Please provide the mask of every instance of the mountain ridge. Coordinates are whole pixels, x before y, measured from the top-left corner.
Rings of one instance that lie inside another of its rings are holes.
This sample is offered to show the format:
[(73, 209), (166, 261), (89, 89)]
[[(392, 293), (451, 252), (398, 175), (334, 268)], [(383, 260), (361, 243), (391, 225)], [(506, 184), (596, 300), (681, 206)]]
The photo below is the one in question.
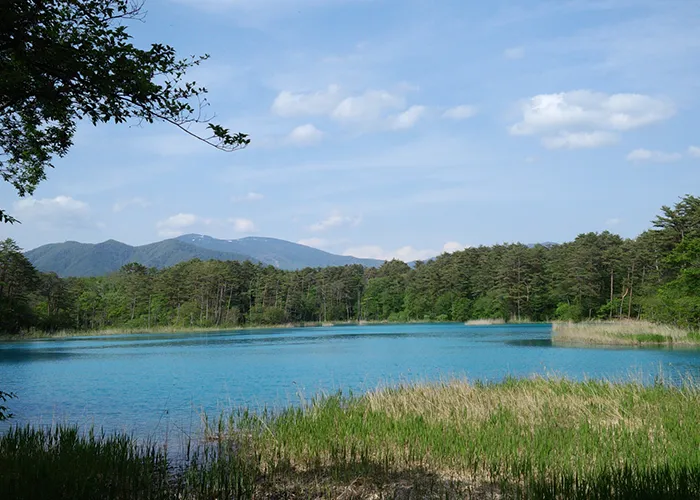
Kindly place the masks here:
[(140, 246), (133, 246), (111, 239), (95, 244), (72, 241), (47, 244), (25, 252), (25, 256), (39, 271), (55, 273), (63, 277), (81, 277), (105, 275), (117, 271), (125, 264), (136, 262), (147, 267), (163, 268), (197, 258), (203, 260), (235, 260), (266, 264), (287, 270), (301, 269), (307, 267), (324, 267), (357, 264), (373, 267), (381, 265), (383, 261), (337, 255), (311, 247), (275, 238), (255, 237), (227, 240), (221, 240), (204, 235), (189, 234)]

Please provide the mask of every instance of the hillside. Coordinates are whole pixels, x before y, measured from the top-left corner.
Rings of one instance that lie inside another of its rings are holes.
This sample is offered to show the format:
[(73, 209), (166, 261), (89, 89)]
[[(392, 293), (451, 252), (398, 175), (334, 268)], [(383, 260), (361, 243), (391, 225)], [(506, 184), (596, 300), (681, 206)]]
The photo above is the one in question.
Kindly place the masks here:
[(97, 244), (87, 244), (75, 242), (68, 242), (45, 245), (24, 253), (36, 268), (43, 272), (54, 272), (63, 277), (79, 277), (104, 275), (116, 271), (126, 263), (137, 262), (148, 267), (164, 268), (185, 261), (197, 258), (203, 260), (247, 260), (258, 262), (253, 257), (236, 253), (215, 251), (195, 246), (176, 239), (172, 239), (146, 245), (134, 247), (114, 240), (110, 240)]
[(236, 240), (221, 240), (201, 235), (186, 235), (179, 237), (141, 246), (131, 246), (114, 240), (110, 240), (97, 244), (87, 244), (72, 241), (45, 245), (24, 253), (35, 267), (42, 272), (54, 272), (63, 277), (79, 277), (104, 275), (116, 271), (126, 263), (137, 262), (148, 267), (164, 268), (182, 262), (197, 258), (203, 260), (231, 260), (259, 262), (285, 270), (293, 270), (308, 267), (324, 267), (357, 264), (374, 267), (381, 265), (383, 261), (336, 255), (306, 246), (278, 239), (253, 237)]
[(373, 259), (365, 259), (348, 256), (337, 255), (307, 246), (279, 239), (262, 237), (249, 237), (233, 240), (222, 240), (203, 235), (193, 234), (179, 236), (178, 240), (202, 248), (210, 250), (237, 253), (250, 255), (261, 262), (272, 265), (283, 270), (294, 270), (309, 267), (324, 267), (360, 264), (369, 267), (379, 267), (384, 261)]

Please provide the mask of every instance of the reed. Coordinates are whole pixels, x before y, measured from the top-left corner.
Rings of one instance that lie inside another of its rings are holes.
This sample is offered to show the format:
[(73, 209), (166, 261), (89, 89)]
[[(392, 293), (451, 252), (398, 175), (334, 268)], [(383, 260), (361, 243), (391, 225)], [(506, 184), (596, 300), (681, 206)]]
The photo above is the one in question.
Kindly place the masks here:
[(673, 388), (660, 382), (652, 386), (631, 382), (620, 384), (601, 381), (578, 382), (554, 378), (537, 378), (529, 380), (510, 379), (498, 384), (469, 383), (457, 380), (439, 384), (406, 386), (379, 390), (357, 397), (338, 394), (314, 399), (309, 403), (277, 413), (252, 414), (243, 410), (218, 423), (215, 439), (242, 443), (255, 452), (268, 475), (276, 480), (259, 485), (274, 496), (280, 484), (288, 491), (316, 491), (321, 484), (334, 489), (336, 494), (360, 479), (364, 495), (393, 495), (400, 484), (418, 497), (482, 498), (497, 494), (502, 498), (688, 498), (700, 496), (700, 391), (692, 382)]
[(469, 320), (465, 322), (465, 325), (470, 326), (481, 326), (496, 325), (500, 325), (505, 324), (505, 320), (502, 318), (489, 318), (485, 319), (479, 319)]
[(530, 379), (508, 379), (498, 383), (472, 383), (462, 380), (381, 388), (359, 396), (341, 393), (320, 396), (278, 412), (241, 410), (204, 423), (206, 441), (189, 446), (185, 455), (175, 462), (160, 446), (139, 443), (130, 436), (81, 433), (75, 428), (36, 429), (14, 428), (0, 436), (0, 490), (4, 498), (23, 499), (140, 498), (144, 499), (417, 498), (617, 499), (700, 498), (700, 388), (690, 380), (672, 387), (659, 378), (652, 386), (636, 382), (582, 381), (539, 377)]
[(557, 342), (622, 345), (659, 344), (670, 344), (691, 345), (700, 344), (700, 335), (694, 332), (678, 328), (674, 326), (654, 323), (637, 320), (620, 320), (618, 321), (595, 321), (578, 323), (566, 322), (558, 322), (553, 324), (553, 341)]

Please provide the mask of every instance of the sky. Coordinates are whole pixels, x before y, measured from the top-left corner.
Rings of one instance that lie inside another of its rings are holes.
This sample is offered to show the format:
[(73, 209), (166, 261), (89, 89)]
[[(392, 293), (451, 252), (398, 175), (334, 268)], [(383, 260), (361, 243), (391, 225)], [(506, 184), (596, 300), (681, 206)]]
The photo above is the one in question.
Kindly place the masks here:
[(700, 195), (700, 2), (693, 0), (296, 0), (146, 0), (146, 21), (130, 26), (137, 46), (168, 42), (183, 56), (208, 53), (211, 58), (190, 73), (190, 78), (208, 88), (209, 113), (229, 129), (250, 134), (250, 147), (233, 153), (219, 152), (166, 125), (79, 125), (73, 148), (51, 171), (32, 197), (20, 198), (6, 185), (0, 186), (0, 203), (23, 224), (0, 226), (0, 236), (14, 238), (23, 249), (70, 240), (93, 243), (113, 239), (137, 246), (191, 232), (226, 239), (263, 235), (298, 242), (335, 253), (374, 258), (422, 259), (466, 247), (508, 242), (565, 242), (584, 232), (608, 230), (630, 238), (647, 229), (662, 205), (672, 205), (684, 194)]

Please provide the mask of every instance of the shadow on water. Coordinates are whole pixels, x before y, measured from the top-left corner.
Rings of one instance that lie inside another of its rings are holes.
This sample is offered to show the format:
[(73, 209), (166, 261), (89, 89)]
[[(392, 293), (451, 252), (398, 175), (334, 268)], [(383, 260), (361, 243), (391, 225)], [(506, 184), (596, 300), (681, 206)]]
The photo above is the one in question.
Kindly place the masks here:
[(549, 347), (553, 346), (551, 338), (543, 339), (538, 338), (536, 339), (530, 339), (508, 340), (504, 341), (505, 344), (511, 346), (537, 347)]
[(65, 360), (80, 356), (80, 353), (71, 352), (60, 350), (53, 350), (21, 349), (0, 349), (0, 363), (24, 363), (36, 361), (52, 361)]

